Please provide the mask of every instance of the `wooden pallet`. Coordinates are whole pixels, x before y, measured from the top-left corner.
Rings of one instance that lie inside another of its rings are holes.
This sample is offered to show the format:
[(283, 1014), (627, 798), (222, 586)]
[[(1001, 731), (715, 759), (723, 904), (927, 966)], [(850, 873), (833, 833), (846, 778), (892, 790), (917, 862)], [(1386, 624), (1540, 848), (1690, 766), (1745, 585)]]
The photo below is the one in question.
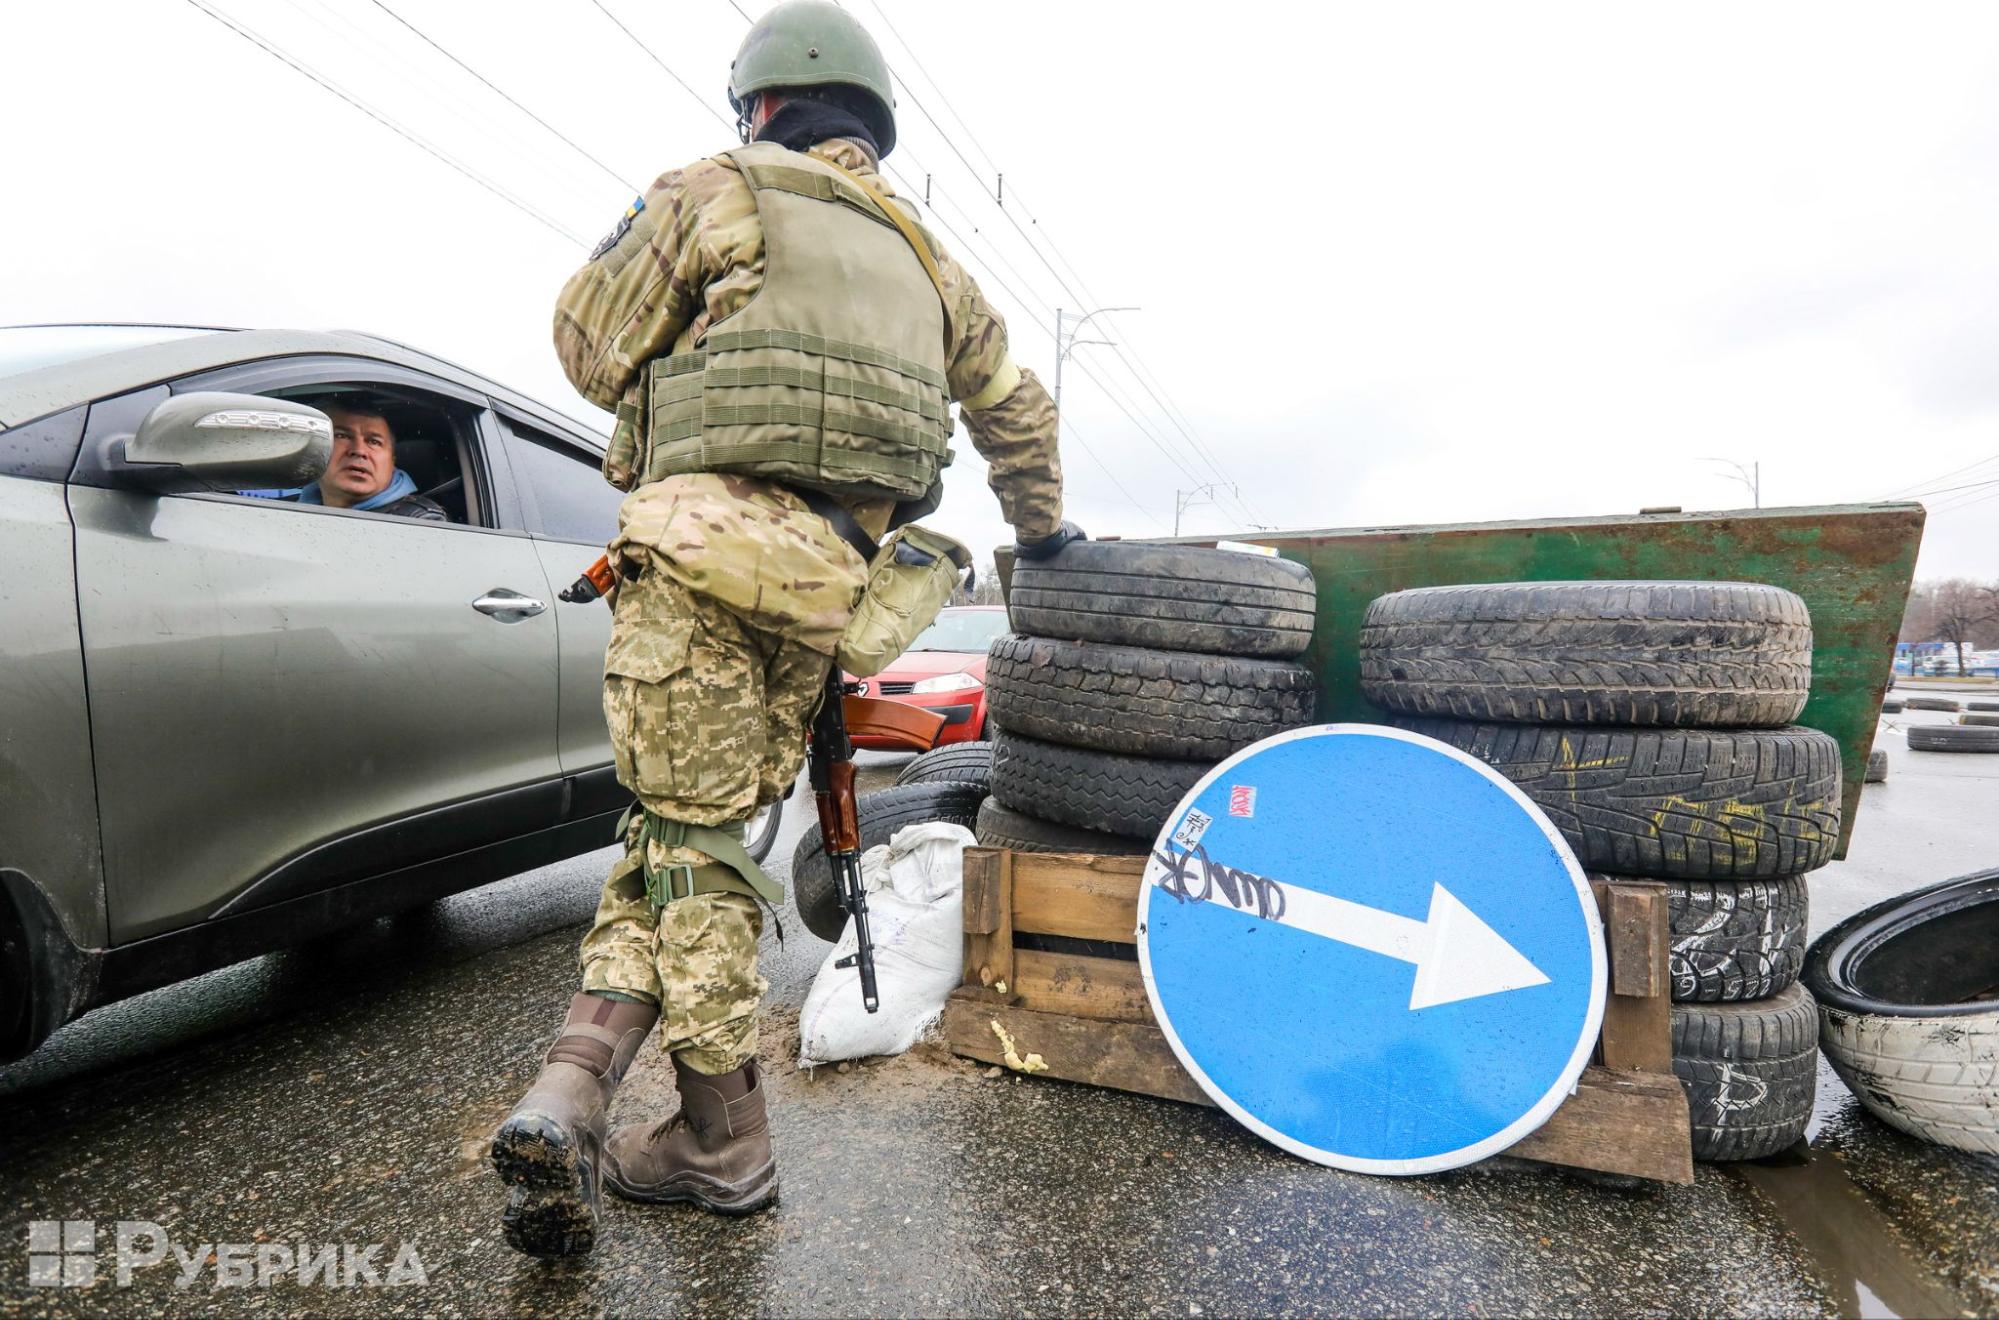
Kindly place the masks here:
[[(1038, 1074), (1199, 1104), (1213, 1104), (1183, 1068), (1157, 1027), (1136, 961), (1017, 948), (1016, 934), (1037, 934), (1132, 945), (1144, 858), (1032, 853), (973, 848), (964, 853), (965, 974), (948, 1002), (943, 1023), (954, 1053), (1019, 1069), (1039, 1058)], [(1681, 1184), (1693, 1180), (1689, 1108), (1671, 1066), (1666, 897), (1660, 884), (1594, 882), (1609, 955), (1609, 987), (1598, 1050), (1571, 1097), (1538, 1130), (1506, 1151), (1511, 1156)]]

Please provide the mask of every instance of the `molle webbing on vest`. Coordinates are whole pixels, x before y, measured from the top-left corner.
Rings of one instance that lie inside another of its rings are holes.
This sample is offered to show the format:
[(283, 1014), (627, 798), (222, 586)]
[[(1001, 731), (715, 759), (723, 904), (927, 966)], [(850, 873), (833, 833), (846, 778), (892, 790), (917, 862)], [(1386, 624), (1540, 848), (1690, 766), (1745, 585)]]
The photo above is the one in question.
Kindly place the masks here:
[(648, 367), (644, 482), (683, 472), (741, 472), (796, 486), (867, 498), (920, 499), (933, 488), (949, 458), (950, 419), (944, 356), (945, 309), (908, 241), (868, 192), (819, 160), (763, 142), (728, 155), (752, 187), (765, 236), (765, 282), (743, 308), (710, 328), (697, 350), (654, 360)]

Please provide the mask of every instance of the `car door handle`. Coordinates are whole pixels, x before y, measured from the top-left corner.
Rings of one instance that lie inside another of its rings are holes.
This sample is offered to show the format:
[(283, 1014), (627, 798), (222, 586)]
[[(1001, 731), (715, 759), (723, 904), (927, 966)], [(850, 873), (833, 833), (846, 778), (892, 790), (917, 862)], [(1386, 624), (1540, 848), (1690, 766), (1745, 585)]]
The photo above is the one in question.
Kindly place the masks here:
[(504, 588), (496, 588), (477, 598), (472, 604), (472, 608), (505, 623), (518, 622), (542, 613), (547, 608), (544, 602)]

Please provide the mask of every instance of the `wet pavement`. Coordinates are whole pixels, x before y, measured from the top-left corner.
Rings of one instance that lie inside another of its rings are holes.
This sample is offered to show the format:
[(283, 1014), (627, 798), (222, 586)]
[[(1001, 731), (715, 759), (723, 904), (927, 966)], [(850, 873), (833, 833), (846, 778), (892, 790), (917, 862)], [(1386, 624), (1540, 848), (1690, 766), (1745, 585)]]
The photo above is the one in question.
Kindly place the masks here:
[[(796, 1071), (796, 1011), (827, 948), (787, 921), (788, 945), (765, 942), (770, 996), (764, 1039), (784, 1197), (774, 1212), (739, 1221), (610, 1201), (599, 1249), (583, 1261), (552, 1266), (515, 1255), (497, 1235), (501, 1190), (484, 1163), (485, 1139), (531, 1076), (574, 986), (574, 947), (611, 854), (607, 850), (105, 1009), (63, 1030), (34, 1058), (0, 1071), (0, 1115), (17, 1135), (0, 1161), (0, 1310), (25, 1313), (186, 1312), (213, 1307), (313, 1313), (938, 1315), (1089, 1311), (1187, 1316), (1291, 1311), (1376, 1314), (1999, 1314), (1999, 1164), (1923, 1145), (1870, 1119), (1826, 1067), (1810, 1155), (1745, 1170), (1702, 1166), (1691, 1188), (1635, 1187), (1505, 1160), (1444, 1175), (1397, 1181), (1320, 1169), (1272, 1149), (1219, 1112), (1009, 1073), (996, 1079), (933, 1046), (841, 1071)], [(1999, 758), (1910, 752), (1895, 729), (1947, 717), (1920, 713), (1883, 720), (1891, 778), (1866, 790), (1851, 858), (1813, 877), (1814, 931), (1881, 897), (1999, 861)], [(95, 1220), (108, 1242), (116, 1220), (156, 1223), (192, 1263), (141, 1267), (121, 1289), (106, 1251), (93, 1287), (29, 1288), (25, 1277), (29, 1221)], [(420, 1257), (425, 1283), (380, 1288), (297, 1283), (216, 1289), (231, 1262), (300, 1248), (377, 1245), (372, 1268), (384, 1278), (405, 1243)], [(672, 1089), (666, 1063), (648, 1046), (616, 1104), (617, 1117), (660, 1116)], [(782, 873), (806, 811), (794, 809), (773, 857)], [(873, 783), (893, 773), (890, 758), (871, 758)]]

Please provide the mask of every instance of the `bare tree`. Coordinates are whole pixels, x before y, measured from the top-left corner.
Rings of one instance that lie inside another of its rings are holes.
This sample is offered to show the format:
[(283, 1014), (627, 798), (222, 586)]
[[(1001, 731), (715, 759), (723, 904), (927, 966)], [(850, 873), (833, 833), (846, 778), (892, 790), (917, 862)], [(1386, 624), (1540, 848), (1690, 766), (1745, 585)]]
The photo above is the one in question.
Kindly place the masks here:
[(1967, 643), (1975, 647), (1987, 627), (1999, 619), (1999, 585), (1957, 578), (1930, 584), (1928, 604), (1933, 639), (1953, 644), (1955, 650), (1957, 672), (1961, 675), (1966, 672), (1964, 653)]

